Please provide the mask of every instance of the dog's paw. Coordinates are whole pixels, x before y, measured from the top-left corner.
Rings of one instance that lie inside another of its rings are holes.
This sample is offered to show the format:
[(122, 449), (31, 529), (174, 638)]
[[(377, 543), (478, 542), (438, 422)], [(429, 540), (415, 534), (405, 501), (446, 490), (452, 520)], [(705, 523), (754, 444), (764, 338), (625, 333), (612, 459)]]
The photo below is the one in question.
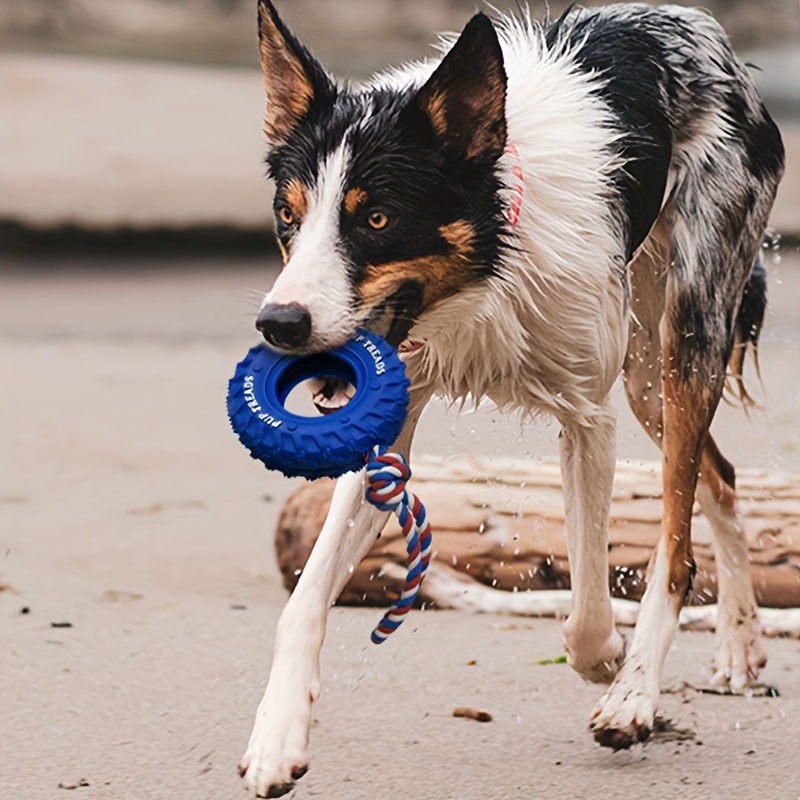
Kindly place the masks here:
[(626, 645), (625, 640), (614, 627), (609, 637), (602, 644), (598, 645), (592, 641), (576, 635), (565, 625), (565, 647), (567, 654), (567, 661), (571, 668), (588, 681), (595, 683), (610, 684), (618, 673), (625, 659)]
[(263, 725), (257, 724), (245, 753), (239, 765), (239, 772), (249, 790), (258, 798), (274, 798), (282, 796), (294, 788), (294, 783), (306, 773), (309, 761), (307, 748), (308, 740), (308, 728), (304, 721), (296, 720), (283, 730), (273, 725), (266, 727), (266, 718)]
[(713, 686), (738, 694), (742, 692), (757, 679), (761, 668), (766, 664), (767, 657), (760, 640), (760, 625), (756, 616), (737, 620), (731, 624), (719, 624), (715, 642), (714, 670), (710, 681)]
[(626, 675), (627, 664), (593, 711), (590, 726), (595, 740), (602, 746), (617, 750), (629, 748), (648, 739), (652, 730), (658, 701), (658, 692), (652, 693), (647, 691), (635, 681), (637, 674), (634, 670), (630, 676)]
[[(303, 688), (309, 685), (304, 681), (283, 682), (271, 680), (257, 713), (254, 728), (246, 751), (239, 765), (239, 772), (248, 788), (255, 797), (266, 798), (280, 797), (294, 788), (294, 783), (306, 773), (309, 763), (308, 746), (313, 701), (318, 694), (318, 682), (311, 682), (312, 689)], [(302, 675), (302, 670), (296, 670), (294, 677)]]

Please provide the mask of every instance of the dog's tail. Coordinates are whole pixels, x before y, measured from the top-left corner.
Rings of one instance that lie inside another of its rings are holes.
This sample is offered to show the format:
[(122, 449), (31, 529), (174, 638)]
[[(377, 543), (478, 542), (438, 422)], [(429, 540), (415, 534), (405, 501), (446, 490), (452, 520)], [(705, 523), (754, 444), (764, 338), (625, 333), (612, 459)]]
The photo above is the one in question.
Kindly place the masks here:
[(735, 383), (735, 388), (729, 385), (733, 394), (737, 395), (745, 409), (757, 405), (744, 386), (743, 367), (747, 351), (752, 350), (752, 358), (759, 381), (761, 381), (757, 346), (767, 306), (767, 288), (766, 271), (761, 253), (759, 253), (753, 265), (751, 273), (746, 285), (734, 327), (734, 344), (728, 366), (729, 379)]

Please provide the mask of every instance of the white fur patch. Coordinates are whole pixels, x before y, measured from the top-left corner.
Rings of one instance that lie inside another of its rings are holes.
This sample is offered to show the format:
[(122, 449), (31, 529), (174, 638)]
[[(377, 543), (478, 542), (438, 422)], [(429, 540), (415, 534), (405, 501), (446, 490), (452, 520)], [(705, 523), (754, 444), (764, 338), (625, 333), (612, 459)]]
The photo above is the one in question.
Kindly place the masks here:
[(349, 148), (344, 142), (320, 167), (317, 183), (308, 193), (308, 212), (291, 248), (290, 258), (263, 303), (289, 304), (296, 303), (306, 308), (311, 314), (312, 328), (309, 350), (328, 350), (340, 345), (352, 336), (353, 326), (350, 316), (353, 300), (352, 287), (347, 275), (347, 265), (337, 248), (344, 181), (350, 158)]
[[(507, 109), (508, 136), (518, 155), (504, 154), (499, 165), (507, 185), (506, 199), (510, 201), (516, 182), (512, 168), (522, 166), (525, 189), (518, 223), (514, 230), (514, 247), (501, 266), (501, 274), (425, 312), (409, 337), (427, 341), (427, 346), (407, 359), (408, 368), (420, 384), (433, 385), (437, 392), (455, 399), (491, 397), (501, 408), (517, 408), (528, 414), (549, 411), (562, 420), (590, 421), (621, 369), (626, 342), (625, 289), (620, 255), (624, 249), (609, 206), (611, 173), (619, 163), (612, 150), (614, 140), (612, 115), (594, 92), (598, 78), (579, 71), (570, 53), (547, 53), (540, 28), (523, 21), (507, 21), (499, 30), (508, 78)], [(432, 61), (391, 73), (388, 80), (395, 85), (422, 83), (434, 67)]]
[(621, 665), (625, 650), (624, 642), (614, 627), (608, 581), (609, 568), (607, 526), (616, 460), (615, 455), (616, 411), (608, 403), (605, 415), (597, 414), (592, 426), (573, 425), (563, 429), (560, 436), (561, 471), (564, 489), (565, 523), (568, 544), (573, 603), (569, 617), (563, 625), (569, 665), (585, 678), (594, 682), (610, 683)]
[(597, 737), (605, 732), (611, 735), (618, 735), (635, 743), (646, 736), (652, 728), (660, 694), (660, 683), (663, 664), (677, 627), (678, 617), (674, 602), (669, 592), (669, 565), (662, 537), (659, 543), (654, 566), (640, 609), (633, 638), (626, 659), (616, 678), (594, 710), (592, 726)]

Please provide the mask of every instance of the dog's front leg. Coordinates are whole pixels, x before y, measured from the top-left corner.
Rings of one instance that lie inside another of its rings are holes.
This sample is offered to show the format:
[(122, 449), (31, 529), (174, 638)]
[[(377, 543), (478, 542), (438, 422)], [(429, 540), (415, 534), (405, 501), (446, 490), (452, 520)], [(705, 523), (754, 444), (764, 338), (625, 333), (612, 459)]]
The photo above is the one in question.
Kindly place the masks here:
[(301, 577), (280, 618), (277, 629), (273, 662), (267, 687), (258, 709), (254, 726), (247, 750), (240, 764), (240, 771), (249, 787), (259, 797), (278, 797), (291, 789), (294, 781), (305, 773), (309, 760), (307, 751), (312, 707), (320, 692), (319, 658), (324, 638), (328, 611), (346, 582), (352, 570), (368, 551), (388, 517), (364, 501), (364, 471), (345, 475), (337, 483), (329, 514)]
[(616, 460), (616, 413), (607, 401), (602, 410), (589, 426), (565, 422), (559, 439), (572, 593), (572, 607), (564, 626), (565, 642), (569, 664), (588, 681), (607, 683), (613, 679), (621, 665), (624, 655), (624, 641), (615, 628), (608, 583), (608, 518)]
[[(289, 791), (309, 767), (308, 745), (312, 707), (320, 692), (320, 654), (324, 639), (328, 613), (354, 569), (367, 553), (385, 524), (388, 514), (367, 503), (364, 498), (364, 472), (346, 474), (338, 481), (327, 518), (299, 581), (282, 614), (278, 626), (272, 667), (266, 691), (259, 706), (249, 744), (240, 764), (240, 773), (256, 797), (278, 797)], [(406, 423), (394, 449), (407, 455), (419, 415), (429, 396), (413, 395)]]

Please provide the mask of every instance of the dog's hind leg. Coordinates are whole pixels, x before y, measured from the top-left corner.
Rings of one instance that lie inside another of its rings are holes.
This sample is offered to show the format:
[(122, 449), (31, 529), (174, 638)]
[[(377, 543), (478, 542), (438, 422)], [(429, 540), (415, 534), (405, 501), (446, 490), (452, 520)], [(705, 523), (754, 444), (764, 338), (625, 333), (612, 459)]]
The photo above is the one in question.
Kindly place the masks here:
[[(698, 162), (686, 161), (681, 181), (663, 211), (670, 233), (670, 263), (665, 292), (665, 309), (661, 324), (661, 366), (663, 485), (664, 510), (661, 535), (650, 570), (648, 585), (626, 661), (594, 712), (592, 726), (597, 742), (615, 749), (626, 748), (649, 737), (658, 703), (662, 667), (677, 625), (678, 615), (689, 588), (694, 567), (691, 544), (692, 507), (709, 428), (723, 390), (727, 362), (733, 346), (735, 321), (744, 288), (760, 248), (762, 234), (780, 173), (756, 177), (748, 171), (748, 156), (731, 145)], [(725, 202), (712, 202), (708, 196), (708, 183), (724, 187)]]
[(758, 677), (759, 670), (767, 661), (760, 640), (761, 629), (750, 571), (748, 549), (735, 486), (735, 475), (733, 467), (721, 454), (709, 435), (702, 456), (700, 477), (697, 488), (697, 498), (704, 513), (712, 525), (718, 585), (718, 607), (715, 648), (713, 683), (737, 693)]
[(607, 400), (589, 426), (565, 423), (559, 438), (565, 509), (565, 527), (567, 535), (572, 595), (571, 611), (563, 626), (568, 662), (582, 677), (594, 682), (608, 683), (615, 677), (624, 657), (624, 640), (615, 628), (609, 589), (608, 535), (607, 528), (616, 458), (616, 412)]
[[(719, 611), (717, 619), (713, 682), (739, 693), (756, 676), (766, 660), (759, 639), (760, 632), (743, 523), (736, 494), (734, 467), (722, 456), (709, 433), (704, 444), (696, 495), (702, 510), (712, 526), (719, 588)], [(630, 406), (641, 425), (660, 448), (663, 434), (660, 325), (664, 310), (668, 254), (664, 233), (664, 224), (661, 220), (651, 235), (648, 245), (631, 267), (631, 293), (632, 315), (629, 337), (629, 345), (624, 368), (624, 383)], [(763, 297), (761, 312), (755, 316), (742, 307), (736, 320), (754, 318), (759, 328), (763, 309)]]
[(662, 352), (660, 328), (666, 301), (666, 284), (669, 261), (669, 233), (662, 217), (656, 224), (641, 251), (629, 267), (631, 308), (627, 351), (623, 367), (623, 382), (630, 408), (645, 431), (660, 449), (663, 435), (662, 392)]
[(725, 370), (724, 348), (713, 346), (700, 353), (698, 346), (704, 339), (691, 329), (703, 307), (703, 300), (689, 286), (670, 277), (667, 288), (667, 305), (663, 343), (663, 435), (662, 442), (664, 511), (661, 536), (651, 565), (647, 588), (627, 658), (616, 679), (594, 712), (592, 726), (597, 742), (615, 749), (626, 748), (649, 737), (658, 703), (662, 666), (676, 629), (679, 612), (689, 588), (694, 565), (691, 547), (691, 518), (701, 457), (708, 429), (723, 389)]
[[(320, 693), (320, 654), (324, 639), (328, 612), (351, 576), (352, 570), (366, 555), (389, 516), (365, 501), (363, 472), (346, 474), (338, 480), (327, 518), (297, 585), (281, 615), (276, 635), (273, 663), (267, 687), (258, 709), (252, 734), (239, 768), (248, 787), (259, 797), (278, 797), (292, 789), (295, 781), (305, 774), (309, 764), (308, 745), (312, 708)], [(394, 449), (407, 455), (419, 416), (431, 394), (427, 390), (413, 392), (406, 422)]]

